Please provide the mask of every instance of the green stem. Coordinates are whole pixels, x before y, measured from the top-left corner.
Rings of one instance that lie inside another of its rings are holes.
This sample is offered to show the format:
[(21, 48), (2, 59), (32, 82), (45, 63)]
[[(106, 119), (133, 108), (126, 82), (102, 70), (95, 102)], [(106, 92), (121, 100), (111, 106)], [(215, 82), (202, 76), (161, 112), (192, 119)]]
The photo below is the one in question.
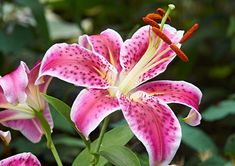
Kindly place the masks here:
[(91, 145), (90, 140), (87, 140), (82, 134), (75, 126), (74, 128), (81, 138), (85, 144), (88, 149), (89, 153), (90, 151), (90, 143)]
[(48, 123), (44, 117), (41, 111), (36, 111), (36, 110), (34, 111), (40, 122), (40, 124), (41, 124), (44, 131), (45, 135), (47, 139), (47, 146), (51, 151), (56, 161), (58, 166), (63, 166), (63, 165), (56, 149), (52, 139), (51, 136), (51, 131), (50, 127)]
[(103, 139), (106, 129), (107, 129), (110, 118), (108, 117), (107, 116), (104, 120), (100, 133), (100, 134), (97, 141), (97, 145), (94, 150), (94, 155), (92, 161), (92, 165), (94, 166), (98, 163), (99, 159), (99, 155), (96, 154), (99, 152)]

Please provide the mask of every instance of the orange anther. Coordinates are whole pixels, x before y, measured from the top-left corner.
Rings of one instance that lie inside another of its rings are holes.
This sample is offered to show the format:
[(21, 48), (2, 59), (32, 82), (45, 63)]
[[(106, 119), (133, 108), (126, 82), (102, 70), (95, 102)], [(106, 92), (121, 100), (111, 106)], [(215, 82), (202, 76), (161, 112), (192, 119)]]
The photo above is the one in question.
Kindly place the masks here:
[(183, 51), (178, 48), (175, 44), (171, 44), (170, 47), (178, 56), (182, 61), (187, 62), (190, 60), (188, 58)]
[(153, 27), (160, 28), (160, 27), (157, 22), (147, 17), (143, 17), (143, 21), (148, 24), (152, 26)]
[(150, 13), (146, 15), (146, 17), (151, 19), (154, 20), (161, 20), (162, 18), (162, 16), (158, 14), (154, 13)]
[(164, 16), (166, 12), (165, 11), (165, 10), (161, 8), (157, 8), (156, 11), (156, 12), (162, 16)]
[(199, 27), (199, 25), (198, 24), (194, 24), (184, 35), (181, 39), (179, 43), (183, 43), (184, 42), (191, 37), (191, 36)]
[(165, 42), (170, 45), (172, 44), (171, 40), (160, 30), (157, 28), (153, 27), (152, 30)]
[[(164, 9), (160, 8), (158, 8), (157, 7), (156, 12), (163, 17), (165, 14), (166, 13)], [(169, 22), (170, 24), (171, 20), (170, 16), (168, 16), (166, 21), (167, 21), (168, 24)]]

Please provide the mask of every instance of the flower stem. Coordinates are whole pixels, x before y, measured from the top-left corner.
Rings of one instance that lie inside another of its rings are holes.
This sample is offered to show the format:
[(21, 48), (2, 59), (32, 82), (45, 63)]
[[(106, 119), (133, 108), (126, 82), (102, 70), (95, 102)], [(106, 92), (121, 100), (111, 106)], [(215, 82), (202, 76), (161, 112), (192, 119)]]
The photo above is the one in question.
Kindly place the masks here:
[(100, 133), (100, 134), (97, 141), (97, 146), (95, 148), (93, 153), (94, 155), (93, 154), (92, 165), (94, 166), (98, 163), (99, 159), (99, 155), (96, 154), (99, 152), (103, 139), (106, 129), (107, 129), (110, 118), (108, 117), (107, 116), (104, 120)]
[(91, 145), (90, 140), (87, 140), (82, 134), (75, 126), (74, 128), (81, 138), (88, 149), (89, 153), (90, 151), (90, 143)]
[(40, 124), (41, 124), (44, 131), (44, 133), (47, 139), (47, 146), (51, 151), (56, 161), (58, 166), (63, 166), (63, 165), (56, 149), (52, 139), (51, 136), (51, 131), (50, 127), (48, 123), (44, 117), (42, 112), (40, 111), (36, 111), (36, 110), (34, 111), (40, 122)]

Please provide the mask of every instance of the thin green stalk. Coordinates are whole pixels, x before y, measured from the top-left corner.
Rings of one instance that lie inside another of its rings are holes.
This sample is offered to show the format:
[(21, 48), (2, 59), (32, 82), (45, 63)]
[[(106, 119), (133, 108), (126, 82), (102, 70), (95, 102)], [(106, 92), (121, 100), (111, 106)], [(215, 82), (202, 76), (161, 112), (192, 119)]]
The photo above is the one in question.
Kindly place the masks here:
[(88, 141), (76, 127), (75, 128), (75, 129), (81, 138), (88, 149), (89, 153), (90, 151), (90, 144), (91, 144), (89, 139)]
[(100, 134), (97, 141), (97, 145), (94, 150), (94, 151), (93, 155), (94, 154), (91, 165), (94, 166), (98, 163), (99, 159), (99, 155), (97, 155), (100, 149), (103, 139), (106, 129), (107, 129), (110, 118), (108, 117), (107, 116), (104, 120), (100, 133)]
[(169, 16), (170, 12), (176, 7), (172, 4), (169, 4), (168, 7), (168, 9), (165, 14), (163, 18), (162, 19), (160, 28), (161, 32), (166, 21), (168, 16)]
[(58, 166), (63, 166), (63, 165), (56, 149), (52, 139), (51, 136), (51, 131), (50, 127), (48, 123), (44, 117), (41, 111), (36, 111), (36, 110), (34, 111), (40, 122), (40, 124), (41, 124), (44, 131), (45, 135), (47, 139), (47, 146), (51, 151), (56, 161)]

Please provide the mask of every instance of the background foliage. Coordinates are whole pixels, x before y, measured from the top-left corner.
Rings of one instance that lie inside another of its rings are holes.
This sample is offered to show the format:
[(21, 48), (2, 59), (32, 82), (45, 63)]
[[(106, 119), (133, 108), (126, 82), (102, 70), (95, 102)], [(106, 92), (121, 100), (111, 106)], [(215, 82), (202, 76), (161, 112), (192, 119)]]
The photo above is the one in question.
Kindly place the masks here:
[[(200, 166), (217, 165), (219, 166), (224, 165), (228, 166), (234, 164), (235, 158), (235, 79), (235, 4), (235, 0), (197, 0), (177, 0), (173, 1), (153, 0), (53, 0), (17, 0), (13, 1), (7, 0), (0, 0), (0, 67), (1, 75), (5, 74), (17, 67), (21, 59), (31, 66), (44, 55), (46, 50), (54, 43), (59, 42), (77, 42), (78, 36), (84, 33), (91, 34), (98, 33), (107, 28), (112, 28), (121, 33), (122, 37), (126, 39), (139, 27), (144, 25), (141, 18), (147, 13), (153, 11), (158, 7), (166, 8), (167, 4), (172, 2), (177, 6), (172, 15), (172, 25), (179, 29), (187, 29), (192, 26), (195, 22), (199, 23), (200, 28), (193, 38), (188, 41), (182, 47), (190, 59), (189, 63), (184, 63), (177, 58), (169, 67), (167, 71), (156, 79), (185, 80), (194, 84), (202, 90), (204, 96), (201, 105), (201, 111), (203, 116), (202, 125), (192, 128), (182, 123), (183, 131), (183, 140), (179, 149), (173, 162), (180, 165), (196, 165)], [(64, 119), (52, 108), (53, 117), (55, 122), (55, 127), (53, 137), (60, 154), (64, 163), (70, 165), (80, 151), (85, 147), (74, 131)], [(42, 165), (55, 165), (53, 158), (50, 153), (46, 148), (45, 139), (37, 144), (30, 143), (17, 132), (13, 132), (13, 141), (10, 146), (5, 148), (0, 145), (0, 150), (1, 158), (23, 151), (30, 151), (37, 155), (42, 162)], [(58, 97), (70, 105), (73, 101), (81, 89), (55, 79), (50, 86), (48, 94)], [(148, 157), (141, 143), (134, 138), (128, 143), (128, 147), (134, 151), (141, 160), (141, 165), (148, 165)], [(110, 128), (124, 124), (121, 113), (114, 113), (112, 116), (112, 124)], [(188, 110), (183, 107), (172, 105), (179, 118), (185, 116)], [(97, 137), (98, 128), (91, 136), (92, 140)], [(123, 153), (127, 151), (121, 147)], [(103, 154), (107, 155), (104, 150)]]

